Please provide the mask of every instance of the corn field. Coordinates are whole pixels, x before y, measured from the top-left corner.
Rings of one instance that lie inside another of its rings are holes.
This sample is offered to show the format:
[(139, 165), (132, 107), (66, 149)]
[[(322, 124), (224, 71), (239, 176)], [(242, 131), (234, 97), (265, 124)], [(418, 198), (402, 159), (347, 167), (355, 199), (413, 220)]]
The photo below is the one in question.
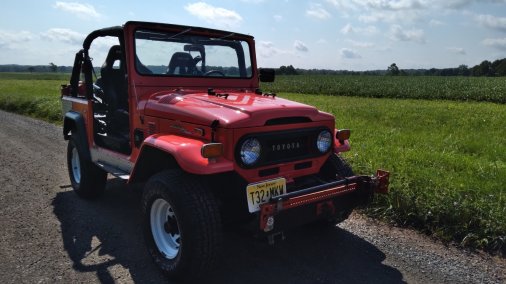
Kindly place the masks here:
[(398, 98), (440, 100), (473, 101), (484, 101), (505, 104), (506, 100), (506, 79), (502, 77), (447, 77), (413, 76), (360, 76), (338, 75), (296, 75), (288, 76), (277, 76), (275, 83), (262, 83), (262, 89), (271, 92), (280, 92), (329, 95), (336, 96), (345, 96), (379, 98)]

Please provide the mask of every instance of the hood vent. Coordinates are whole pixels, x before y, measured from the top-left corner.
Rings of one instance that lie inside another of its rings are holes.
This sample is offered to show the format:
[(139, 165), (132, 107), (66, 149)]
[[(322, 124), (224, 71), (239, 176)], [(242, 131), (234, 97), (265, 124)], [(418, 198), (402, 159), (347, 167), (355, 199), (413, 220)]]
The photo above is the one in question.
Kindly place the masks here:
[(279, 118), (271, 119), (266, 121), (265, 126), (282, 125), (291, 124), (304, 123), (311, 122), (311, 120), (309, 118), (305, 117), (281, 117), (283, 118)]

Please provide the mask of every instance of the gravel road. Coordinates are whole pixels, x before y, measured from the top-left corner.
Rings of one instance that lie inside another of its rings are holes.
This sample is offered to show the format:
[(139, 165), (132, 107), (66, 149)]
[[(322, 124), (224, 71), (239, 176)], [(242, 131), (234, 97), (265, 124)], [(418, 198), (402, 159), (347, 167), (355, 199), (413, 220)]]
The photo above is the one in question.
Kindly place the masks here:
[[(158, 271), (145, 250), (140, 225), (138, 197), (127, 185), (115, 179), (110, 179), (105, 195), (98, 201), (91, 202), (78, 199), (70, 187), (65, 164), (66, 144), (63, 140), (61, 127), (24, 117), (0, 111), (0, 283), (166, 283), (167, 279)], [(207, 283), (495, 283), (506, 283), (506, 260), (481, 253), (469, 253), (453, 247), (447, 247), (411, 230), (395, 228), (354, 213), (350, 219), (334, 229), (326, 232), (311, 232), (303, 228), (288, 232), (285, 241), (278, 242), (273, 246), (238, 231), (227, 232), (225, 236), (226, 243), (220, 265), (208, 279)]]

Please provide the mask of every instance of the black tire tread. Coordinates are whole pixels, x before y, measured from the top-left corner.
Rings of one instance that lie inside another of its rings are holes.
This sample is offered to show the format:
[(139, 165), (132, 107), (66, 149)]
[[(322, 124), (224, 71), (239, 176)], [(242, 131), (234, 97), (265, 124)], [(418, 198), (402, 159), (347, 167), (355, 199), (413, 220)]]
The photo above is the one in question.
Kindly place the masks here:
[(341, 156), (334, 154), (332, 154), (329, 158), (327, 162), (330, 163), (330, 164), (333, 169), (337, 174), (338, 177), (343, 178), (353, 176), (355, 175), (351, 167), (346, 160), (344, 160)]
[[(79, 146), (80, 140), (78, 136), (72, 135), (68, 143), (67, 152), (67, 166), (72, 187), (78, 196), (84, 199), (95, 199), (102, 195), (105, 189), (107, 178), (107, 173), (96, 165), (90, 160), (86, 159)], [(78, 183), (74, 180), (71, 165), (71, 157), (73, 148), (77, 148), (80, 161), (81, 175), (80, 183)]]
[[(355, 175), (351, 167), (340, 155), (332, 153), (322, 168), (322, 172), (326, 178), (337, 179), (341, 179)], [(313, 224), (317, 227), (323, 228), (332, 227), (346, 220), (352, 214), (354, 207), (345, 208), (339, 212), (331, 218), (317, 221)]]
[[(215, 197), (207, 186), (197, 177), (188, 175), (180, 170), (166, 170), (155, 175), (147, 181), (142, 199), (142, 208), (145, 236), (148, 243), (148, 249), (156, 264), (170, 277), (177, 279), (196, 279), (212, 268), (216, 261), (218, 253), (221, 249), (222, 238), (222, 230), (220, 214)], [(181, 232), (182, 244), (179, 255), (173, 261), (169, 261), (160, 254), (152, 238), (149, 221), (150, 207), (153, 201), (159, 196), (171, 198), (170, 203), (176, 214)]]

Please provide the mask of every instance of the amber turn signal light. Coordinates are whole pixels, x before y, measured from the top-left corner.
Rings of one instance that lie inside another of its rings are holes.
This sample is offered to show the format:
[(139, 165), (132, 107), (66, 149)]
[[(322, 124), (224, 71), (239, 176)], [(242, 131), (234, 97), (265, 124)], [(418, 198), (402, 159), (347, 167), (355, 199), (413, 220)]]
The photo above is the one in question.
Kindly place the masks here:
[(207, 158), (215, 158), (219, 157), (223, 155), (223, 144), (221, 143), (207, 143), (209, 144), (204, 144), (201, 149), (201, 153), (202, 157)]
[(337, 131), (336, 136), (336, 140), (337, 138), (340, 142), (345, 140), (349, 139), (350, 135), (351, 135), (351, 131), (348, 129), (341, 129)]

